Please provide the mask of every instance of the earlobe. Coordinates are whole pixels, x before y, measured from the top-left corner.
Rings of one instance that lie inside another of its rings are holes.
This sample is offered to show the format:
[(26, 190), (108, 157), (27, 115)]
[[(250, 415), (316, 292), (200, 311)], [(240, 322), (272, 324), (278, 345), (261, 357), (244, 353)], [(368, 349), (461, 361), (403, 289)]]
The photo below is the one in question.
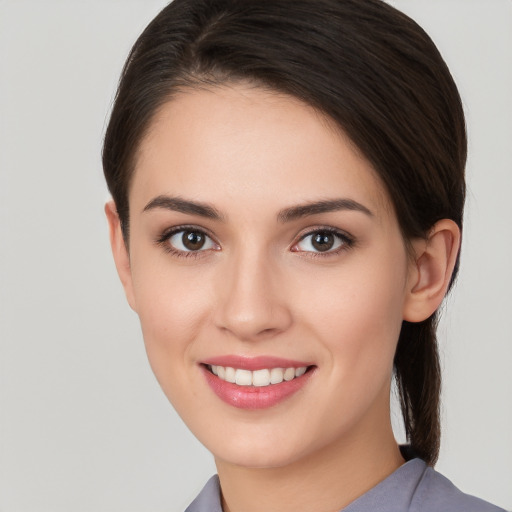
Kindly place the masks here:
[(449, 219), (444, 219), (437, 222), (430, 231), (427, 239), (413, 241), (414, 259), (411, 264), (407, 286), (407, 294), (404, 305), (403, 319), (412, 322), (420, 322), (431, 316), (440, 305), (447, 291), (457, 258), (461, 240), (460, 230), (456, 223)]
[(123, 235), (120, 221), (114, 201), (110, 201), (105, 204), (105, 212), (109, 227), (110, 242), (113, 255), (118, 274), (124, 289), (130, 307), (135, 310), (135, 303), (129, 254)]

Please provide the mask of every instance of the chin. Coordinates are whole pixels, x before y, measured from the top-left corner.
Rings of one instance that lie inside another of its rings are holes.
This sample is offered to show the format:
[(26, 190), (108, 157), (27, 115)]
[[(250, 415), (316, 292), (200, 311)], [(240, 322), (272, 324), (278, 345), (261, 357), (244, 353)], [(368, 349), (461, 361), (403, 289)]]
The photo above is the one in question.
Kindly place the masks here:
[(264, 469), (285, 467), (296, 461), (299, 457), (291, 450), (284, 451), (280, 450), (277, 452), (271, 449), (267, 450), (262, 449), (257, 446), (240, 449), (232, 449), (224, 450), (218, 454), (214, 453), (215, 460), (221, 460), (231, 465), (254, 469)]
[(301, 432), (297, 432), (297, 439), (292, 436), (284, 437), (278, 432), (260, 432), (259, 437), (253, 430), (252, 435), (247, 434), (238, 436), (234, 435), (225, 437), (221, 439), (210, 439), (204, 444), (212, 453), (216, 460), (223, 461), (231, 465), (249, 468), (279, 468), (288, 466), (293, 464), (319, 449), (318, 441), (310, 440)]

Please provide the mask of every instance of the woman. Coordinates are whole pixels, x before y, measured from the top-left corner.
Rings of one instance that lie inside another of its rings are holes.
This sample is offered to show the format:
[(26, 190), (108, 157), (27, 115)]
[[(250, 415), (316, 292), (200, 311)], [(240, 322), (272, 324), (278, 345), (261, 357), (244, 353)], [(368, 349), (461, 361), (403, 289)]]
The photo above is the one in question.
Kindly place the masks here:
[[(380, 0), (301, 0), (297, 1), (175, 0), (154, 19), (137, 41), (125, 66), (105, 140), (103, 159), (105, 175), (114, 200), (106, 206), (115, 261), (130, 305), (139, 314), (149, 360), (162, 389), (190, 429), (215, 457), (218, 473), (187, 510), (229, 512), (260, 510), (405, 510), (499, 510), (483, 501), (464, 495), (433, 469), (439, 450), (439, 405), (440, 375), (435, 333), (436, 313), (457, 272), (465, 190), (466, 135), (460, 98), (446, 65), (428, 36), (413, 21)], [(399, 448), (391, 430), (389, 397), (393, 374), (397, 381), (409, 446)]]

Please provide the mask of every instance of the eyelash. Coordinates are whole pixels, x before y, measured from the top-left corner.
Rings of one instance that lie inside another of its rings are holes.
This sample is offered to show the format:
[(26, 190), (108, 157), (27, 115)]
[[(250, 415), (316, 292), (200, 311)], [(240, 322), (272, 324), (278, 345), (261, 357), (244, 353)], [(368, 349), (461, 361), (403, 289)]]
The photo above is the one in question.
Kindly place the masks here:
[(164, 231), (160, 237), (156, 240), (157, 244), (162, 246), (165, 251), (178, 258), (198, 258), (203, 256), (203, 253), (207, 250), (188, 251), (184, 251), (174, 248), (169, 242), (171, 237), (181, 232), (189, 231), (195, 233), (201, 234), (213, 241), (217, 245), (218, 245), (210, 235), (202, 229), (189, 225), (182, 225), (173, 227)]
[(308, 231), (300, 237), (298, 242), (297, 242), (292, 246), (294, 247), (307, 238), (320, 233), (326, 233), (334, 235), (342, 244), (334, 250), (324, 251), (325, 252), (319, 251), (318, 252), (312, 251), (293, 251), (296, 252), (300, 252), (308, 255), (306, 256), (315, 258), (319, 257), (324, 258), (335, 256), (354, 247), (356, 242), (352, 236), (341, 230), (331, 227), (318, 227)]
[[(345, 232), (335, 228), (329, 227), (319, 227), (308, 231), (304, 234), (300, 236), (299, 240), (292, 245), (292, 252), (296, 252), (303, 253), (306, 257), (323, 258), (335, 256), (354, 247), (356, 240)], [(217, 242), (203, 229), (188, 225), (181, 225), (165, 230), (156, 241), (157, 244), (162, 246), (165, 251), (178, 258), (196, 258), (203, 257), (208, 250), (184, 251), (175, 248), (169, 243), (169, 239), (173, 236), (181, 232), (188, 231), (204, 235), (218, 246)], [(341, 243), (340, 247), (333, 250), (322, 252), (293, 250), (298, 244), (307, 238), (319, 233), (326, 233), (334, 235)]]

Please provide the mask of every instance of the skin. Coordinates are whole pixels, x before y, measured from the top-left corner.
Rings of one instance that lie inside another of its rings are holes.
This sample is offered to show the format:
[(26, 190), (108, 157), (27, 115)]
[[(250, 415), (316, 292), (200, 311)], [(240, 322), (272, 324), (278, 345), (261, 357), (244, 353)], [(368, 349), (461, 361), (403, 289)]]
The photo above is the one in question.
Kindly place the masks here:
[[(441, 303), (452, 271), (460, 239), (456, 225), (448, 220), (439, 221), (425, 240), (412, 240), (413, 255), (407, 251), (390, 199), (369, 163), (331, 122), (310, 107), (292, 97), (241, 84), (180, 93), (160, 109), (141, 144), (130, 194), (130, 246), (126, 248), (113, 202), (106, 206), (115, 261), (130, 304), (140, 317), (148, 358), (162, 389), (190, 429), (214, 455), (221, 481), (225, 512), (308, 510), (334, 511), (342, 508), (394, 471), (403, 461), (391, 430), (389, 400), (393, 358), (403, 318), (415, 322), (428, 317)], [(276, 356), (314, 364), (314, 374), (300, 391), (271, 408), (252, 411), (237, 409), (220, 400), (205, 383), (201, 360), (228, 354), (247, 356)], [(204, 249), (182, 258), (168, 249), (180, 236), (162, 242), (162, 236), (169, 228), (186, 224), (210, 235)], [(343, 198), (359, 203), (369, 212), (345, 209), (321, 213), (283, 222), (277, 218), (283, 209), (322, 200)], [(152, 200), (164, 194), (211, 205), (223, 218), (219, 220), (162, 208), (144, 209)], [(304, 235), (330, 227), (349, 235), (352, 243), (336, 239), (337, 250), (320, 253)]]

